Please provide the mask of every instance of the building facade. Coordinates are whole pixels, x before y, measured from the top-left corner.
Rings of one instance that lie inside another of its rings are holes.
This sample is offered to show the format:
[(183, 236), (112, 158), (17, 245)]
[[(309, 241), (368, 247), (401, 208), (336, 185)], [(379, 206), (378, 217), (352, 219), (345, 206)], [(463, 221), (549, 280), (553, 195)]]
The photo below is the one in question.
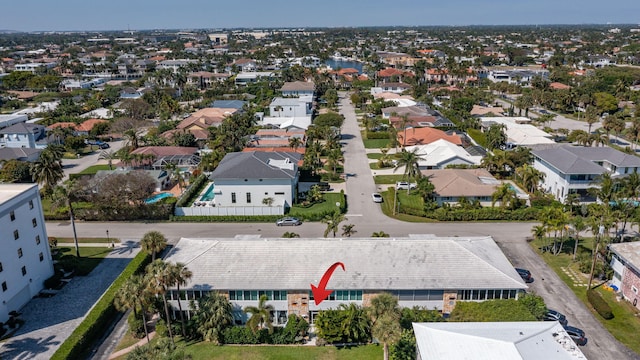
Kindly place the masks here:
[(10, 311), (19, 311), (28, 301), (42, 290), (45, 280), (54, 274), (52, 258), (50, 252), (38, 187), (36, 184), (0, 184), (0, 227), (3, 235), (0, 239), (2, 250), (0, 254), (0, 321), (5, 322), (9, 317)]
[(640, 309), (639, 295), (640, 287), (640, 242), (632, 242), (628, 243), (620, 243), (608, 245), (613, 255), (610, 265), (614, 272), (612, 277), (611, 284), (617, 287), (623, 298), (629, 301), (635, 308)]

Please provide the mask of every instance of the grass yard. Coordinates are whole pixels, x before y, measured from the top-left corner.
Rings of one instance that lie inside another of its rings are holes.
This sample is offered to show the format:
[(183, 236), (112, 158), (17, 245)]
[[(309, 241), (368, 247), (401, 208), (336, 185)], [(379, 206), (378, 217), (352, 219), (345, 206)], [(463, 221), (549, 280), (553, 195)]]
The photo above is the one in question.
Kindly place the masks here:
[(207, 360), (211, 359), (240, 360), (248, 359), (257, 360), (285, 360), (289, 359), (294, 360), (300, 359), (315, 360), (366, 360), (383, 358), (383, 350), (381, 346), (373, 345), (362, 346), (346, 348), (338, 348), (331, 346), (318, 347), (313, 346), (216, 346), (208, 343), (201, 342), (189, 345), (185, 349), (185, 353), (191, 356), (193, 360)]
[(379, 167), (377, 162), (371, 162), (373, 163), (369, 163), (369, 165), (370, 169), (374, 170), (385, 169), (392, 169), (393, 167), (394, 166), (383, 167)]
[(363, 141), (365, 148), (369, 149), (378, 148), (382, 148), (389, 147), (390, 140), (388, 139), (366, 139), (368, 140), (363, 140)]
[(58, 250), (58, 253), (54, 256), (54, 260), (57, 260), (59, 266), (67, 271), (73, 268), (77, 275), (87, 275), (111, 252), (111, 248), (105, 247), (79, 247), (80, 255), (80, 259), (75, 256), (75, 247), (56, 247), (53, 251)]
[[(593, 310), (586, 297), (586, 287), (584, 284), (588, 283), (588, 276), (583, 276), (578, 267), (578, 263), (573, 261), (572, 257), (574, 245), (574, 241), (566, 241), (563, 247), (563, 251), (557, 256), (549, 252), (542, 252), (544, 240), (534, 240), (530, 244), (533, 248), (559, 276), (594, 315), (613, 336), (622, 343), (640, 355), (640, 343), (638, 335), (640, 332), (640, 319), (637, 317), (638, 311), (625, 301), (617, 301), (616, 297), (614, 293), (606, 290), (600, 286), (596, 289), (608, 303), (612, 310), (614, 318), (610, 320), (605, 320)], [(581, 239), (579, 246), (579, 251), (586, 251), (590, 253), (593, 243), (592, 239)], [(599, 284), (599, 280), (594, 280), (594, 286)]]
[(142, 340), (132, 336), (131, 332), (127, 331), (123, 338), (119, 342), (113, 352), (118, 351), (124, 349), (135, 344), (139, 341)]
[(293, 205), (287, 215), (295, 217), (308, 217), (312, 214), (316, 213), (320, 213), (337, 209), (336, 204), (338, 202), (343, 202), (341, 193), (324, 193), (324, 202), (318, 203), (313, 205), (309, 207), (302, 207), (298, 205)]
[(98, 171), (103, 170), (109, 170), (109, 165), (107, 164), (100, 164), (98, 165), (94, 165), (89, 167), (78, 173), (76, 174), (83, 175), (93, 175), (97, 173)]
[(377, 160), (383, 157), (385, 155), (381, 153), (367, 153), (368, 160), (369, 159), (373, 159)]
[[(78, 237), (78, 242), (81, 243), (101, 243), (110, 244), (112, 240), (114, 243), (119, 243), (120, 241), (119, 239), (110, 237), (109, 238), (103, 237), (105, 238), (94, 238)], [(74, 243), (74, 239), (71, 237), (56, 237), (58, 244), (63, 244)]]
[(374, 180), (375, 184), (394, 184), (399, 181), (403, 180), (403, 175), (401, 174), (397, 174), (399, 175), (378, 175), (374, 176)]

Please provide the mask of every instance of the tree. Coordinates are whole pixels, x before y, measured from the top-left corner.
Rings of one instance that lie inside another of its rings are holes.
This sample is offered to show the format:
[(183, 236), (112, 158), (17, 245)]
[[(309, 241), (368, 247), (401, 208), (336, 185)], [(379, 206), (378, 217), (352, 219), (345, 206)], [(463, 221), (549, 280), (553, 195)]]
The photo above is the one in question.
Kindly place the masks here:
[(506, 143), (507, 137), (504, 131), (505, 127), (504, 125), (495, 124), (490, 126), (488, 130), (486, 130), (485, 135), (487, 144), (487, 148), (490, 150), (501, 149)]
[(508, 206), (513, 207), (516, 199), (516, 193), (511, 187), (510, 183), (504, 183), (500, 185), (492, 195), (492, 208), (499, 200), (501, 208), (505, 208)]
[(66, 206), (67, 208), (72, 228), (76, 253), (76, 257), (80, 259), (79, 247), (75, 224), (75, 215), (72, 203), (76, 198), (76, 193), (78, 190), (74, 181), (70, 180), (65, 184), (61, 186), (56, 186), (52, 194), (52, 204), (54, 208), (56, 208), (62, 205)]
[(173, 142), (175, 146), (184, 147), (196, 147), (197, 145), (196, 139), (193, 133), (184, 131), (183, 132), (179, 132), (174, 134), (173, 138)]
[(218, 344), (222, 344), (222, 334), (225, 329), (233, 325), (233, 307), (227, 298), (221, 294), (216, 292), (211, 293), (207, 296), (198, 299), (197, 306), (193, 318), (197, 328), (197, 332), (202, 336), (204, 340)]
[[(397, 163), (394, 169), (394, 172), (401, 167), (404, 167), (403, 179), (407, 178), (409, 182), (413, 179), (419, 179), (422, 174), (419, 167), (419, 161), (423, 159), (421, 154), (418, 154), (418, 148), (415, 148), (411, 151), (407, 151), (406, 149), (402, 149), (397, 160)], [(407, 189), (407, 193), (409, 193), (411, 187), (409, 186)]]
[(539, 183), (544, 180), (545, 174), (531, 166), (527, 164), (515, 169), (516, 175), (520, 180), (525, 189), (530, 193), (534, 193), (537, 188)]
[(274, 310), (273, 305), (267, 305), (266, 303), (268, 299), (267, 295), (263, 295), (260, 296), (259, 302), (257, 307), (253, 306), (249, 306), (245, 307), (244, 312), (251, 315), (247, 323), (247, 325), (255, 334), (258, 329), (268, 328), (269, 334), (273, 333), (273, 327), (271, 318), (271, 314)]
[(387, 238), (391, 236), (387, 233), (383, 231), (379, 231), (377, 232), (373, 232), (371, 236), (372, 237), (382, 237)]
[(354, 228), (356, 226), (353, 224), (346, 224), (342, 226), (342, 236), (350, 237), (357, 232)]
[(169, 310), (168, 302), (166, 296), (168, 288), (174, 285), (176, 281), (170, 264), (166, 263), (160, 259), (158, 259), (151, 262), (146, 269), (147, 270), (146, 275), (150, 291), (157, 295), (161, 296), (163, 301), (168, 331), (172, 344), (173, 342), (173, 336), (171, 322), (171, 316)]
[(321, 221), (323, 223), (328, 225), (324, 232), (323, 236), (326, 238), (330, 232), (332, 233), (334, 238), (339, 228), (340, 223), (347, 220), (344, 214), (338, 211), (332, 213), (325, 216)]
[(294, 137), (289, 138), (288, 145), (289, 143), (289, 146), (294, 152), (298, 150), (297, 149), (303, 145), (301, 138), (297, 137), (294, 136)]
[(118, 291), (114, 300), (115, 309), (122, 310), (131, 309), (136, 316), (138, 310), (141, 312), (143, 323), (144, 332), (148, 342), (150, 341), (147, 326), (146, 313), (152, 302), (153, 295), (145, 282), (143, 277), (139, 275), (132, 275)]
[(109, 168), (109, 170), (113, 170), (112, 163), (113, 165), (113, 160), (118, 158), (117, 153), (113, 150), (103, 150), (100, 154), (98, 159), (101, 160), (107, 160)]
[(187, 338), (186, 337), (186, 328), (184, 316), (182, 309), (180, 298), (181, 298), (180, 289), (180, 285), (186, 285), (191, 278), (193, 274), (186, 266), (185, 264), (178, 262), (171, 268), (177, 289), (178, 297), (178, 308), (179, 308), (181, 324), (183, 337)]
[(365, 342), (370, 340), (370, 333), (371, 325), (365, 309), (353, 303), (345, 304), (344, 303), (339, 305), (339, 310), (344, 311), (344, 317), (341, 326), (344, 339), (348, 342)]
[(383, 343), (384, 353), (384, 359), (389, 360), (389, 344), (397, 342), (400, 338), (402, 330), (400, 324), (400, 310), (397, 298), (389, 293), (383, 293), (371, 299), (371, 305), (369, 309), (372, 325), (372, 335), (379, 341)]
[(32, 177), (30, 171), (31, 168), (28, 162), (12, 159), (8, 160), (0, 160), (0, 182), (15, 183), (28, 183), (32, 181)]
[(32, 164), (31, 171), (33, 180), (41, 185), (45, 194), (50, 194), (53, 189), (58, 182), (64, 178), (64, 172), (61, 160), (61, 154), (54, 150), (47, 148), (42, 151), (37, 161)]
[(163, 234), (158, 231), (150, 231), (144, 234), (140, 242), (142, 250), (152, 255), (152, 261), (155, 261), (157, 253), (158, 253), (165, 249), (167, 245), (167, 239)]

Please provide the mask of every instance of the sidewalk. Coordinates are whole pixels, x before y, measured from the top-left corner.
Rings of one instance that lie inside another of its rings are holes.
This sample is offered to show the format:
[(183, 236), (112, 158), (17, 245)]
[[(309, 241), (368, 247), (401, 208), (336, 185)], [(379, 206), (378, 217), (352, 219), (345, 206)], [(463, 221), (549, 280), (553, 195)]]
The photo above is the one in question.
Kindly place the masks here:
[[(122, 356), (127, 354), (134, 350), (135, 348), (143, 346), (147, 344), (147, 338), (145, 337), (139, 341), (135, 344), (128, 347), (115, 352), (110, 355), (108, 359), (110, 360), (115, 359)], [(156, 333), (155, 331), (149, 333), (149, 339), (151, 340), (155, 337)]]

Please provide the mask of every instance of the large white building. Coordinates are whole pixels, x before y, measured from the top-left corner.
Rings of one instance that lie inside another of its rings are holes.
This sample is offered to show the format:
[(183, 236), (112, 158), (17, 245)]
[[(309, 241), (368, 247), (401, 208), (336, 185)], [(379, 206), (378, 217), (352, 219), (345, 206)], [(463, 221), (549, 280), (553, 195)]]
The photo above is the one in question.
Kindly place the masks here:
[(39, 190), (37, 184), (0, 184), (0, 227), (1, 231), (0, 244), (2, 251), (0, 251), (0, 321), (5, 322), (9, 317), (10, 311), (18, 311), (34, 296), (42, 290), (44, 281), (54, 274), (54, 270), (48, 242)]

